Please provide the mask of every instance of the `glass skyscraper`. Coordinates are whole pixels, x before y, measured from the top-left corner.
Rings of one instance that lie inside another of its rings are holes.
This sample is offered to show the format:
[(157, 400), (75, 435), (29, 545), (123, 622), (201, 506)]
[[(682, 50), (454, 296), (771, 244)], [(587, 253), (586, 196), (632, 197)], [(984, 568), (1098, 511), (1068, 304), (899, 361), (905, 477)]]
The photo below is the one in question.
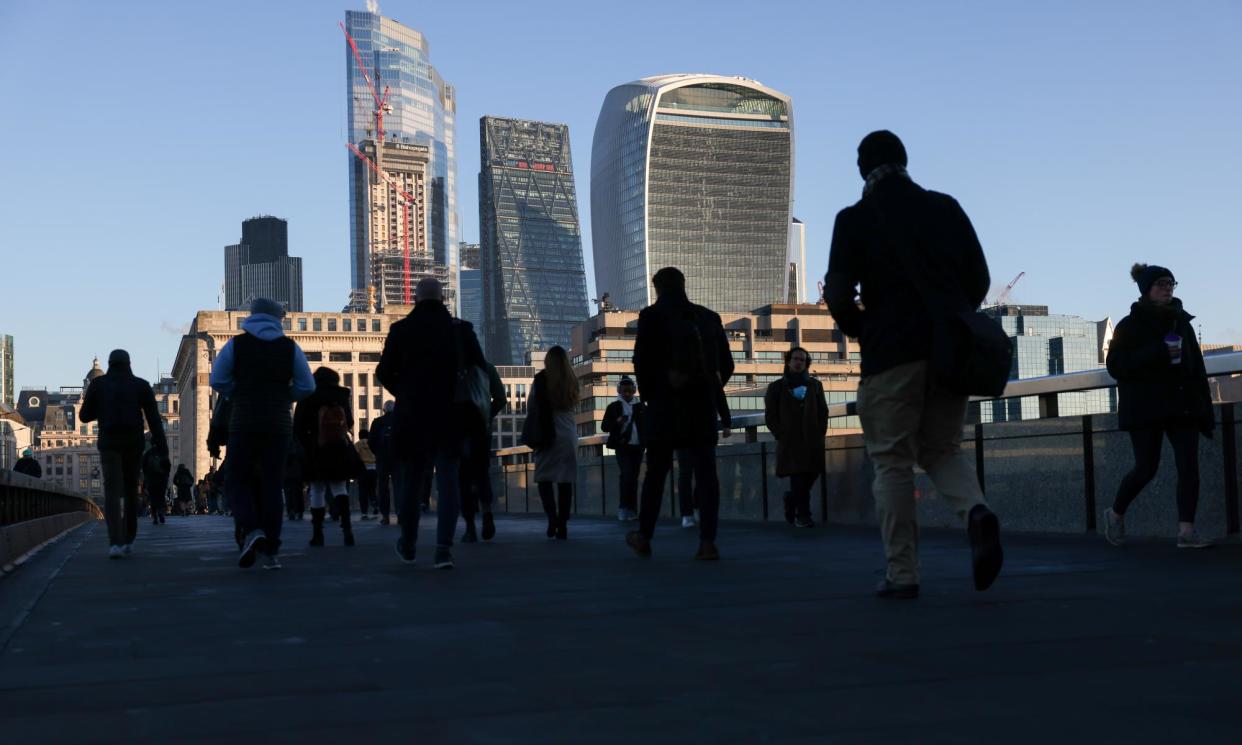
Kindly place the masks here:
[(648, 78), (614, 88), (605, 99), (595, 130), (592, 155), (591, 190), (593, 246), (597, 293), (608, 293), (610, 302), (620, 309), (638, 309), (655, 300), (649, 277), (663, 266), (678, 266), (686, 276), (690, 299), (718, 311), (745, 312), (786, 300), (793, 183), (793, 117), (790, 97), (746, 78), (705, 75), (671, 75)]
[(11, 407), (15, 407), (14, 344), (14, 338), (10, 335), (0, 334), (0, 402)]
[[(425, 228), (428, 259), (440, 268), (429, 273), (446, 279), (453, 263), (457, 237), (455, 129), (456, 104), (454, 88), (444, 80), (430, 62), (429, 42), (421, 33), (394, 20), (367, 11), (346, 11), (345, 28), (354, 41), (374, 87), (382, 97), (388, 88), (387, 103), (383, 115), (384, 143), (426, 146), (427, 160), (424, 193), (415, 196), (425, 207), (417, 218), (418, 225), (392, 228), (413, 234), (416, 229)], [(358, 167), (356, 154), (348, 153), (351, 251), (351, 306), (366, 306), (367, 288), (375, 282), (371, 262), (378, 247), (389, 242), (386, 238), (370, 236), (374, 221), (373, 209), (386, 209), (386, 205), (371, 204), (369, 185), (358, 180), (375, 178), (366, 167)], [(347, 42), (344, 46), (347, 95), (348, 140), (362, 151), (382, 155), (389, 147), (376, 149), (376, 102)], [(402, 218), (394, 214), (385, 218), (398, 225)]]
[[(1013, 342), (1013, 353), (1010, 379), (1022, 379), (1104, 368), (1104, 349), (1109, 339), (1111, 326), (1106, 322), (1094, 322), (1072, 315), (1050, 314), (1048, 306), (1030, 305), (1001, 305), (983, 308), (984, 313), (998, 320)], [(1116, 388), (1057, 394), (1058, 416), (1069, 416), (1111, 412), (1116, 410)], [(1039, 401), (1037, 397), (1017, 398), (980, 402), (978, 421), (987, 422), (1014, 421), (1040, 418)]]
[(459, 243), (458, 288), (459, 317), (472, 323), (478, 336), (486, 352), (486, 337), (483, 321), (483, 273), (480, 265), (479, 244)]
[(288, 256), (287, 221), (271, 216), (260, 216), (243, 221), (241, 243), (225, 247), (225, 310), (246, 310), (255, 298), (262, 297), (277, 301), (288, 311), (299, 312), (303, 310), (302, 258)]
[(484, 320), (488, 357), (497, 364), (524, 364), (528, 353), (560, 345), (569, 349), (572, 327), (586, 319), (588, 314), (581, 236), (567, 125), (483, 116), (480, 121), (481, 169), (479, 176), (480, 249), (484, 286)]

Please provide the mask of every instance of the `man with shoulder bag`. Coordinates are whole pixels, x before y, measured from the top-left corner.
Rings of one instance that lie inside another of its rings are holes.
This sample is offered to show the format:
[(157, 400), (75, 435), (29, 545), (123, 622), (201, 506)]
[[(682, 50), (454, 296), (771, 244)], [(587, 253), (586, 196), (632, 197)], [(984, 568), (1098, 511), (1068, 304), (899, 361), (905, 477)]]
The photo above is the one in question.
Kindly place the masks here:
[(836, 216), (824, 299), (842, 332), (860, 340), (863, 372), (856, 401), (867, 451), (875, 466), (874, 492), (888, 568), (876, 595), (886, 598), (917, 598), (919, 591), (918, 530), (913, 471), (916, 464), (928, 473), (945, 503), (966, 520), (972, 548), (972, 569), (976, 590), (987, 590), (999, 573), (1003, 562), (998, 519), (986, 504), (972, 463), (959, 446), (969, 395), (996, 395), (1003, 391), (1009, 368), (1010, 344), (998, 324), (976, 313), (991, 283), (986, 260), (970, 220), (953, 197), (921, 188), (908, 177), (905, 147), (893, 132), (877, 131), (864, 138), (858, 149), (858, 168), (866, 183), (862, 199)]
[(607, 406), (601, 421), (601, 430), (609, 435), (606, 445), (615, 452), (619, 473), (619, 497), (618, 520), (625, 521), (637, 520), (638, 474), (642, 464), (644, 447), (641, 440), (641, 428), (646, 404), (635, 400), (636, 386), (630, 377), (623, 377), (618, 384), (618, 398)]

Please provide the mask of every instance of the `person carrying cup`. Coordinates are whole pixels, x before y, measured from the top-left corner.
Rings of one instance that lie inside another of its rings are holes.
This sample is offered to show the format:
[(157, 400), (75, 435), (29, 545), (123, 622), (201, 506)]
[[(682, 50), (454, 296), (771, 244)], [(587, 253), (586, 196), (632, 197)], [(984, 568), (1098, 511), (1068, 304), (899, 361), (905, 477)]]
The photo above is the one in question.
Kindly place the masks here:
[(1121, 480), (1113, 505), (1104, 511), (1102, 524), (1107, 541), (1116, 546), (1125, 542), (1124, 516), (1129, 505), (1158, 472), (1163, 438), (1167, 437), (1173, 448), (1177, 472), (1178, 548), (1202, 548), (1212, 545), (1195, 531), (1195, 517), (1199, 493), (1198, 436), (1213, 437), (1214, 416), (1203, 357), (1191, 323), (1193, 319), (1173, 293), (1178, 284), (1169, 268), (1136, 263), (1130, 272), (1140, 291), (1140, 299), (1132, 305), (1130, 314), (1117, 324), (1107, 357), (1107, 370), (1117, 381), (1119, 399), (1118, 426), (1130, 434), (1136, 466)]

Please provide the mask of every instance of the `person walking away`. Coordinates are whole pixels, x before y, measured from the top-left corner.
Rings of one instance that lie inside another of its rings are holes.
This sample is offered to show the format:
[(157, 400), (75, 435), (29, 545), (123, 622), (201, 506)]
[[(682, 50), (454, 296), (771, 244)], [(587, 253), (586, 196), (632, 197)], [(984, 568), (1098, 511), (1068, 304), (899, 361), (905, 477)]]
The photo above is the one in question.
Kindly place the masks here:
[(369, 520), (376, 501), (376, 459), (368, 443), (369, 433), (367, 429), (360, 429), (359, 438), (355, 446), (358, 457), (364, 467), (357, 481), (360, 513), (360, 520)]
[(282, 524), (282, 477), (292, 431), (291, 404), (312, 395), (316, 386), (301, 348), (284, 335), (280, 319), (285, 314), (282, 305), (268, 298), (256, 298), (251, 304), (249, 316), (242, 323), (243, 333), (229, 340), (218, 353), (209, 379), (213, 389), (229, 399), (226, 489), (236, 526), (245, 537), (237, 564), (248, 569), (262, 553), (267, 569), (280, 569), (278, 557)]
[(770, 383), (765, 394), (765, 424), (776, 440), (776, 473), (778, 477), (790, 479), (790, 492), (785, 499), (785, 515), (788, 522), (800, 528), (814, 528), (810, 506), (810, 490), (824, 469), (824, 440), (828, 425), (828, 411), (821, 381), (809, 374), (810, 355), (803, 347), (795, 347), (785, 353), (785, 371), (781, 378)]
[(184, 464), (179, 464), (173, 478), (173, 484), (176, 489), (178, 502), (181, 514), (187, 516), (191, 514), (194, 497), (193, 491), (195, 484), (195, 480), (192, 474)]
[(494, 498), (490, 470), (494, 419), (507, 406), (507, 398), (503, 382), (495, 366), (488, 361), (485, 365), (489, 380), (489, 392), (491, 401), (490, 416), (486, 424), (478, 423), (468, 435), (468, 450), (461, 462), (460, 485), (461, 491), (462, 513), (465, 529), (462, 539), (462, 543), (472, 543), (478, 540), (474, 521), (475, 515), (482, 511), (482, 539), (489, 542), (495, 535), (495, 525), (493, 511)]
[[(918, 528), (913, 473), (916, 463), (928, 473), (946, 504), (966, 520), (972, 547), (972, 565), (975, 587), (984, 591), (995, 581), (1003, 561), (997, 516), (988, 509), (972, 464), (959, 448), (968, 397), (945, 389), (929, 370), (935, 319), (957, 311), (976, 311), (989, 289), (990, 278), (985, 257), (969, 218), (952, 197), (923, 189), (908, 177), (906, 148), (894, 133), (879, 130), (864, 137), (858, 149), (858, 166), (865, 183), (862, 200), (837, 214), (831, 246), (825, 298), (832, 315), (843, 333), (860, 340), (862, 360), (857, 406), (867, 451), (876, 468), (873, 489), (887, 560), (887, 573), (877, 592), (880, 597), (912, 599), (919, 593)], [(924, 300), (919, 282), (934, 288), (936, 300)]]
[(170, 476), (170, 465), (164, 456), (148, 437), (148, 446), (142, 457), (141, 467), (143, 478), (143, 489), (149, 503), (151, 516), (153, 524), (164, 524), (167, 506), (165, 498)]
[(332, 500), (339, 518), (345, 546), (355, 546), (346, 481), (359, 476), (357, 451), (349, 436), (354, 424), (350, 391), (339, 385), (339, 373), (326, 367), (319, 367), (314, 371), (315, 390), (313, 394), (297, 404), (294, 415), (294, 437), (305, 456), (305, 474), (309, 487), (308, 499), (312, 518), (312, 535), (309, 546), (324, 546), (323, 526), (327, 503)]
[(642, 438), (645, 404), (635, 398), (637, 390), (632, 378), (624, 375), (617, 386), (617, 399), (609, 404), (604, 413), (600, 425), (602, 431), (608, 434), (607, 447), (614, 450), (619, 473), (619, 496), (618, 521), (632, 521), (638, 519), (638, 484), (644, 449)]
[(1107, 358), (1107, 370), (1118, 382), (1118, 426), (1130, 435), (1136, 466), (1122, 479), (1111, 507), (1106, 509), (1102, 520), (1106, 539), (1115, 546), (1125, 544), (1124, 516), (1130, 505), (1158, 471), (1163, 439), (1167, 437), (1173, 449), (1177, 476), (1178, 548), (1205, 548), (1212, 544), (1194, 529), (1199, 492), (1198, 435), (1212, 438), (1215, 424), (1205, 363), (1191, 321), (1195, 318), (1186, 311), (1181, 300), (1173, 296), (1177, 283), (1171, 270), (1157, 265), (1135, 264), (1130, 272), (1140, 291), (1140, 299), (1132, 305), (1130, 313), (1117, 324)]
[[(697, 524), (696, 515), (698, 508), (697, 484), (695, 478), (695, 452), (693, 448), (679, 448), (676, 452), (677, 496), (681, 518), (681, 528), (686, 529), (694, 528)], [(717, 416), (721, 427), (721, 437), (726, 438), (731, 437), (731, 413), (722, 387), (720, 387), (716, 399)]]
[(284, 494), (286, 513), (289, 520), (303, 520), (305, 511), (304, 478), (304, 460), (299, 443), (292, 441), (286, 459), (282, 488)]
[(33, 453), (31, 449), (27, 448), (23, 450), (21, 456), (12, 468), (13, 472), (36, 478), (41, 478), (42, 474), (42, 468), (38, 461), (33, 457)]
[(637, 383), (646, 404), (647, 473), (642, 485), (639, 530), (628, 532), (626, 542), (639, 556), (651, 556), (651, 541), (660, 512), (664, 488), (676, 449), (692, 449), (699, 510), (700, 543), (695, 560), (718, 560), (720, 555), (716, 544), (719, 504), (719, 483), (716, 472), (716, 451), (718, 423), (721, 410), (727, 412), (723, 391), (735, 368), (720, 316), (706, 307), (691, 303), (686, 294), (684, 275), (675, 267), (665, 267), (653, 276), (657, 301), (640, 312), (634, 358)]
[(82, 423), (98, 422), (99, 434), (97, 442), (105, 492), (105, 513), (110, 543), (109, 558), (117, 558), (130, 555), (137, 532), (139, 474), (144, 446), (143, 421), (149, 427), (152, 442), (166, 468), (170, 468), (168, 446), (152, 389), (148, 382), (132, 373), (129, 353), (119, 348), (109, 354), (107, 373), (92, 380), (86, 390), (78, 419)]
[(535, 375), (528, 403), (528, 413), (522, 435), (522, 442), (532, 448), (535, 466), (534, 477), (548, 522), (547, 537), (562, 540), (567, 539), (567, 525), (573, 505), (573, 490), (577, 475), (577, 434), (573, 414), (579, 398), (579, 384), (565, 349), (558, 345), (548, 349), (544, 369)]
[(373, 421), (369, 430), (368, 443), (371, 450), (376, 459), (376, 485), (377, 505), (381, 525), (389, 525), (393, 493), (393, 483), (392, 430), (394, 402), (390, 400), (384, 403), (384, 413)]
[(434, 467), (438, 500), (435, 569), (448, 569), (454, 566), (451, 549), (460, 507), (460, 464), (466, 433), (461, 423), (471, 416), (468, 403), (454, 401), (459, 367), (486, 364), (472, 325), (465, 321), (455, 321), (444, 304), (441, 284), (433, 278), (423, 278), (415, 288), (416, 304), (407, 317), (391, 325), (376, 372), (377, 379), (396, 399), (392, 432), (392, 452), (397, 470), (395, 482), (401, 535), (396, 541), (396, 552), (403, 562), (414, 563), (422, 497), (428, 490), (429, 476)]

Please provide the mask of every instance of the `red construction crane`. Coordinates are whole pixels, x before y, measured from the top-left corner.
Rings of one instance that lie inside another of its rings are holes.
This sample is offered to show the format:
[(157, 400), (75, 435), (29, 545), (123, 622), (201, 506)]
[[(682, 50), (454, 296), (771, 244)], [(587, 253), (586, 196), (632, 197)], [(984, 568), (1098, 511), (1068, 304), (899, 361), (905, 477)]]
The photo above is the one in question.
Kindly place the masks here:
[(380, 81), (380, 75), (378, 65), (374, 68), (374, 83), (363, 61), (355, 41), (348, 32), (343, 22), (338, 22), (345, 37), (361, 74), (366, 82), (375, 104), (374, 112), (376, 141), (382, 143), (384, 139), (383, 116), (386, 111), (391, 111), (391, 106), (388, 102), (390, 93), (389, 87), (385, 86), (382, 96), (377, 90), (376, 86)]
[[(408, 306), (411, 301), (409, 224), (412, 218), (412, 210), (416, 202), (414, 196), (405, 191), (382, 171), (378, 164), (370, 159), (352, 143), (347, 143), (347, 147), (352, 151), (354, 155), (368, 165), (377, 177), (377, 181), (385, 184), (393, 189), (403, 203), (402, 216), (402, 225), (403, 273), (402, 292), (403, 302)], [(377, 153), (381, 149), (382, 145), (377, 145)]]
[(1008, 299), (1014, 287), (1024, 275), (1024, 271), (1018, 274), (995, 299), (994, 304), (997, 305), (1003, 305)]

